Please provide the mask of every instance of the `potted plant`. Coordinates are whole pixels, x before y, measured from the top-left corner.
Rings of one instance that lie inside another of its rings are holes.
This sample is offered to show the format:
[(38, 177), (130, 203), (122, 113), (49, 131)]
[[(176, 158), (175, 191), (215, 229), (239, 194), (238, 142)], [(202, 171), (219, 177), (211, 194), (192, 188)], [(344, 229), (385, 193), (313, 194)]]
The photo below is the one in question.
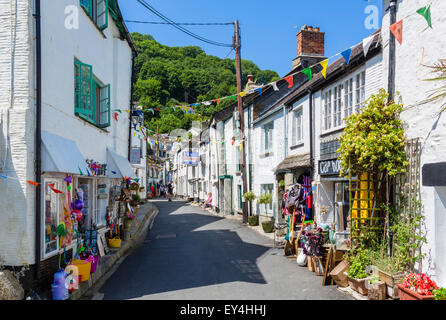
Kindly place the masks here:
[[(266, 211), (266, 206), (272, 203), (272, 194), (270, 193), (266, 193), (259, 197), (259, 203), (260, 205), (263, 204), (265, 208), (265, 213)], [(269, 233), (273, 232), (274, 228), (274, 221), (270, 219), (271, 220), (262, 222), (262, 227), (265, 233)]]
[(137, 194), (132, 194), (132, 198), (130, 202), (130, 205), (134, 207), (138, 206), (140, 204), (141, 200), (140, 196)]
[(402, 284), (401, 283), (397, 284), (398, 288), (398, 292), (400, 300), (434, 300), (434, 290), (438, 290), (439, 288), (434, 281), (432, 281), (429, 277), (422, 273), (415, 274), (411, 273), (406, 276)]
[[(251, 191), (247, 191), (243, 196), (244, 200), (250, 203), (250, 204), (256, 199), (256, 195)], [(259, 218), (257, 215), (253, 215), (248, 217), (248, 221), (249, 225), (253, 226), (257, 226), (259, 223)]]
[(370, 259), (368, 250), (363, 248), (356, 249), (352, 249), (346, 256), (349, 264), (348, 277), (348, 281), (350, 288), (354, 290), (363, 295), (368, 295), (368, 290), (366, 287), (366, 282), (369, 278), (369, 276), (366, 272), (366, 268), (370, 263)]
[(278, 185), (279, 185), (280, 188), (283, 189), (285, 188), (285, 181), (284, 180), (280, 180)]
[(433, 291), (434, 295), (434, 300), (446, 300), (446, 288), (438, 288), (440, 289), (436, 289)]

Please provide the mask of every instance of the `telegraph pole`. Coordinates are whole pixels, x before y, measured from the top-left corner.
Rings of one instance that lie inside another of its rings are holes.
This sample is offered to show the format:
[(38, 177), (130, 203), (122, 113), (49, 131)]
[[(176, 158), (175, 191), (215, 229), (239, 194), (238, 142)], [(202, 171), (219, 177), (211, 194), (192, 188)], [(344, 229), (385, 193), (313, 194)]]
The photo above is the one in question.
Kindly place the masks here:
[[(244, 125), (243, 102), (240, 93), (242, 90), (242, 82), (241, 59), (241, 48), (239, 28), (239, 23), (237, 19), (234, 23), (235, 28), (234, 39), (233, 43), (235, 52), (236, 62), (236, 69), (237, 91), (237, 100), (239, 117), (240, 129), (242, 139), (241, 143), (242, 147), (241, 154), (242, 161), (241, 166), (241, 170), (243, 182), (243, 193), (244, 195), (247, 191), (246, 163), (245, 148), (246, 144), (244, 130)], [(248, 216), (247, 203), (242, 200), (243, 223), (248, 223)]]

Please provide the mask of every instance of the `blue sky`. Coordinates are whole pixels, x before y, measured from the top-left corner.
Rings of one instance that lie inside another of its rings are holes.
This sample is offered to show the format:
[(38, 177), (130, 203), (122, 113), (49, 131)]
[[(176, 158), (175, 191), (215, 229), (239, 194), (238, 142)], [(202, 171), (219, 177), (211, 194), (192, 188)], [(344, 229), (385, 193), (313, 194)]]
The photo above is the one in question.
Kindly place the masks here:
[[(257, 64), (261, 69), (270, 69), (278, 72), (281, 77), (291, 69), (291, 60), (296, 57), (296, 34), (303, 25), (318, 26), (325, 35), (325, 55), (329, 57), (357, 43), (375, 31), (375, 29), (367, 29), (365, 25), (366, 18), (370, 15), (364, 12), (367, 6), (374, 5), (379, 8), (379, 26), (381, 25), (382, 7), (382, 0), (278, 0), (272, 1), (268, 0), (225, 0), (221, 1), (209, 0), (146, 0), (150, 5), (175, 22), (196, 22), (200, 23), (217, 22), (232, 22), (238, 19), (240, 23), (242, 42), (242, 58), (250, 60)], [(127, 26), (131, 32), (135, 31), (146, 34), (150, 34), (159, 42), (165, 45), (174, 46), (196, 45), (201, 47), (206, 53), (223, 58), (227, 57), (234, 58), (233, 52), (228, 56), (229, 48), (213, 46), (195, 39), (169, 25), (136, 24), (127, 22)], [(232, 25), (225, 26), (183, 26), (191, 31), (201, 36), (218, 42), (231, 43), (234, 29)], [(134, 0), (121, 0), (119, 3), (125, 20), (152, 21), (163, 21)]]

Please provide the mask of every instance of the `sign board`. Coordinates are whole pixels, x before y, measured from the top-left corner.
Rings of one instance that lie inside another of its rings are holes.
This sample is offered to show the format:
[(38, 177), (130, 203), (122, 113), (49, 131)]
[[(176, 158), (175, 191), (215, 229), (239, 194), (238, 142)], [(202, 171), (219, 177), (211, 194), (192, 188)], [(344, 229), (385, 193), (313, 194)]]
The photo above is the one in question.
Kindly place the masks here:
[(188, 165), (197, 166), (199, 161), (199, 153), (195, 151), (190, 152), (188, 151), (184, 151), (183, 154), (183, 163), (184, 165)]
[(132, 164), (139, 164), (141, 160), (141, 148), (131, 148), (130, 153), (130, 161), (128, 161)]
[(339, 174), (341, 170), (340, 160), (336, 159), (330, 159), (332, 160), (327, 160), (319, 161), (318, 170), (319, 168), (319, 174), (322, 175), (339, 175)]

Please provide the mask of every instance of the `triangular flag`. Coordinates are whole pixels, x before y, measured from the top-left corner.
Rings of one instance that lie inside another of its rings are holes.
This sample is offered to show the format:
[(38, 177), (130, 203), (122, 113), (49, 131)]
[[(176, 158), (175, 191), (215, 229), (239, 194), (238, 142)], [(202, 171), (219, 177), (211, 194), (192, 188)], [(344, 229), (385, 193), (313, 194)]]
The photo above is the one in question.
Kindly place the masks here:
[(392, 33), (400, 44), (402, 44), (403, 28), (403, 20), (401, 20), (397, 22), (390, 26), (390, 29)]
[(272, 84), (271, 82), (272, 88), (273, 86), (274, 91), (279, 91), (279, 89), (277, 85), (277, 82), (273, 82)]
[(293, 76), (291, 76), (293, 75), (289, 76), (283, 79), (289, 84), (288, 87), (289, 88), (291, 88), (293, 85)]
[(33, 181), (27, 180), (26, 181), (26, 182), (33, 185), (37, 187), (38, 185), (38, 183)]
[(82, 169), (81, 171), (80, 167), (78, 167), (81, 177), (83, 174)]
[(362, 45), (363, 43), (363, 48), (364, 56), (366, 56), (371, 45), (374, 38), (374, 35), (368, 37), (364, 39), (363, 38)]
[(350, 59), (352, 50), (351, 48), (350, 48), (346, 50), (341, 53), (344, 58), (346, 62), (346, 64), (349, 64)]
[(115, 110), (119, 113), (122, 113), (122, 110), (118, 109)]
[(56, 183), (50, 183), (52, 184), (48, 184), (49, 188), (54, 192), (58, 194), (64, 193), (63, 192), (54, 188), (55, 184)]
[(240, 96), (243, 97), (245, 95), (245, 91), (241, 91), (243, 92), (240, 92)]
[(206, 101), (202, 103), (207, 106), (211, 105), (211, 102), (210, 101)]
[(326, 77), (327, 68), (329, 60), (330, 59), (327, 59), (321, 62), (320, 63), (320, 64), (323, 68), (321, 72), (325, 79)]
[(263, 94), (262, 93), (262, 88), (258, 88), (253, 91), (258, 92), (259, 92), (259, 95)]
[(312, 72), (310, 67), (309, 67), (305, 69), (301, 71), (301, 72), (305, 74), (309, 77), (309, 81), (313, 80), (312, 79)]
[(114, 114), (114, 118), (117, 122), (118, 120), (118, 114), (116, 111)]
[(219, 104), (220, 103), (220, 99), (215, 99), (216, 103)]
[(235, 101), (237, 101), (237, 99), (235, 95), (231, 96), (228, 98), (231, 99)]
[(426, 8), (426, 7), (421, 8), (416, 12), (423, 16), (426, 20), (430, 28), (432, 28), (431, 18), (430, 5)]

